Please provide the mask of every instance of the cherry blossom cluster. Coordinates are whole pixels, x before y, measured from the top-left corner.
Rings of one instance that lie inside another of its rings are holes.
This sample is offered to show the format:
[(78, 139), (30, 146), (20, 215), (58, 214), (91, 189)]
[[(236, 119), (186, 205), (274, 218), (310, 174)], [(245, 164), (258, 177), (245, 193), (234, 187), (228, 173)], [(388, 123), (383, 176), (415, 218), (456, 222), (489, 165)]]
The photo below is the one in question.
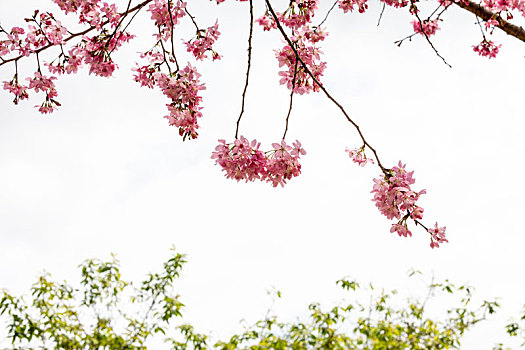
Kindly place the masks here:
[(479, 45), (475, 46), (473, 46), (475, 52), (482, 56), (488, 57), (489, 59), (492, 58), (496, 57), (502, 45), (497, 45), (493, 42), (489, 40), (484, 39)]
[[(315, 45), (319, 42), (324, 40), (328, 34), (324, 28), (312, 27), (311, 23), (318, 7), (318, 0), (294, 0), (290, 2), (288, 7), (283, 13), (277, 12), (277, 17), (280, 24), (291, 29), (294, 34), (290, 37), (293, 47), (287, 44), (281, 49), (275, 51), (279, 66), (286, 68), (279, 72), (280, 80), (280, 84), (285, 85), (296, 93), (302, 94), (319, 91), (319, 86), (315, 81), (319, 82), (326, 67), (326, 62), (321, 61), (322, 51)], [(277, 23), (271, 14), (267, 11), (264, 15), (255, 21), (262, 27), (265, 32), (277, 28)], [(312, 78), (305, 68), (305, 65), (315, 78), (315, 80)]]
[(178, 71), (171, 76), (161, 72), (157, 72), (153, 74), (153, 78), (157, 85), (162, 91), (164, 95), (171, 99), (171, 103), (167, 105), (170, 113), (167, 117), (169, 124), (179, 128), (179, 134), (185, 138), (195, 139), (198, 135), (197, 130), (199, 127), (196, 119), (202, 116), (200, 104), (203, 98), (198, 95), (199, 91), (205, 89), (204, 85), (199, 83), (200, 74), (189, 63), (185, 68)]
[(387, 170), (378, 178), (373, 180), (374, 184), (372, 192), (375, 204), (379, 211), (389, 219), (397, 219), (398, 221), (392, 225), (390, 232), (395, 232), (400, 236), (407, 237), (412, 235), (407, 225), (407, 220), (412, 219), (415, 223), (424, 226), (431, 236), (431, 248), (439, 247), (439, 243), (448, 242), (445, 237), (445, 227), (438, 227), (436, 222), (435, 229), (427, 229), (420, 221), (423, 217), (424, 209), (416, 204), (417, 201), (421, 195), (427, 193), (424, 189), (418, 192), (411, 189), (411, 185), (415, 183), (413, 176), (413, 171), (407, 172), (404, 165), (399, 161), (399, 165)]
[(218, 30), (218, 22), (216, 22), (214, 26), (209, 27), (205, 30), (199, 30), (197, 33), (197, 37), (193, 40), (186, 42), (187, 51), (192, 53), (198, 61), (208, 57), (206, 54), (207, 51), (211, 51), (213, 60), (220, 59), (220, 55), (212, 49), (212, 46), (218, 38), (220, 34)]
[(352, 12), (355, 5), (357, 8), (359, 13), (364, 13), (368, 8), (367, 0), (341, 0), (338, 2), (339, 8), (341, 8), (346, 14), (348, 11)]
[(162, 39), (166, 41), (170, 39), (172, 34), (172, 30), (174, 26), (180, 23), (180, 19), (186, 15), (185, 8), (187, 7), (185, 2), (178, 1), (174, 3), (162, 0), (155, 0), (149, 5), (148, 10), (151, 14), (151, 18), (154, 22), (155, 26), (157, 26), (159, 30), (158, 36), (155, 34), (158, 40)]
[(318, 0), (295, 0), (290, 2), (289, 6), (282, 14), (278, 14), (280, 22), (286, 26), (292, 29), (297, 30), (311, 22), (315, 14), (315, 12), (318, 8)]
[(363, 167), (368, 163), (374, 164), (374, 160), (372, 158), (368, 158), (365, 153), (364, 148), (365, 150), (365, 145), (360, 148), (352, 149), (346, 148), (346, 152), (348, 153), (350, 158), (352, 159), (354, 163), (356, 163), (362, 167)]
[(424, 20), (420, 22), (420, 21), (416, 19), (410, 23), (413, 25), (414, 32), (422, 35), (426, 34), (428, 36), (434, 35), (438, 29), (439, 31), (438, 20), (434, 19), (435, 20)]
[(287, 44), (280, 50), (276, 50), (276, 56), (279, 63), (279, 67), (285, 67), (286, 69), (279, 72), (280, 80), (280, 84), (285, 85), (291, 90), (294, 89), (295, 93), (303, 94), (319, 90), (319, 86), (312, 78), (304, 68), (301, 62), (298, 61), (297, 56), (294, 50), (295, 49), (303, 62), (307, 65), (310, 71), (317, 81), (319, 81), (326, 67), (326, 62), (320, 61), (322, 51), (314, 45), (316, 42), (321, 41), (326, 37), (327, 33), (321, 30), (317, 31), (311, 30), (307, 27), (303, 27), (298, 34), (292, 37), (294, 45), (294, 49)]
[(299, 175), (301, 172), (300, 156), (306, 154), (299, 141), (294, 142), (293, 146), (287, 145), (283, 139), (280, 143), (272, 143), (273, 149), (267, 152), (263, 152), (259, 149), (260, 143), (255, 140), (250, 141), (242, 136), (231, 143), (226, 143), (225, 140), (219, 140), (219, 144), (210, 158), (215, 159), (216, 164), (220, 165), (225, 173), (226, 178), (234, 179), (238, 181), (244, 180), (245, 182), (258, 180), (271, 183), (275, 188), (280, 184), (283, 188), (287, 181)]

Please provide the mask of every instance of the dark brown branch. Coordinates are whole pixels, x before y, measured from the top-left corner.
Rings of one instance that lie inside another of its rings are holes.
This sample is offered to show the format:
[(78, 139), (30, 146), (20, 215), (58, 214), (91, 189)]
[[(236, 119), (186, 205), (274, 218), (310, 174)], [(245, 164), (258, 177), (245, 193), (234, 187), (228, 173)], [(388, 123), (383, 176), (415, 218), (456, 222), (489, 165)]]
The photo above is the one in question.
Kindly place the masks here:
[(456, 5), (472, 13), (480, 18), (485, 21), (492, 19), (496, 20), (498, 23), (498, 27), (507, 34), (525, 42), (525, 30), (523, 27), (515, 25), (505, 20), (498, 14), (490, 11), (478, 4), (470, 1), (467, 3), (460, 1), (458, 2), (454, 2)]
[(302, 59), (288, 36), (285, 32), (274, 10), (269, 1), (270, 0), (265, 0), (266, 4), (276, 23), (278, 29), (282, 35), (285, 40), (294, 52), (298, 60), (301, 64), (304, 69), (313, 80), (325, 94), (329, 100), (330, 100), (339, 108), (346, 118), (354, 127), (357, 131), (364, 144), (372, 151), (376, 159), (378, 165), (384, 174), (387, 175), (388, 173), (386, 168), (384, 168), (378, 156), (377, 152), (366, 140), (358, 125), (350, 118), (346, 111), (341, 104), (336, 101), (329, 93), (326, 89), (317, 79)]
[[(64, 39), (64, 42), (67, 42), (79, 36), (84, 35), (97, 28), (95, 26), (91, 26), (83, 31), (77, 33), (71, 34), (68, 38)], [(132, 8), (128, 11), (121, 14), (123, 16), (138, 10), (153, 0), (146, 0)], [(24, 57), (28, 57), (23, 55), (19, 55), (10, 59), (4, 60), (0, 63), (0, 66), (10, 62), (17, 61)], [(32, 52), (36, 54), (56, 45), (50, 44)], [(109, 23), (109, 20), (101, 24), (103, 26)]]
[(238, 138), (239, 127), (240, 121), (244, 112), (245, 104), (245, 97), (247, 90), (249, 82), (249, 76), (251, 65), (252, 38), (253, 32), (253, 25), (254, 21), (253, 10), (253, 0), (249, 0), (250, 10), (250, 28), (248, 42), (248, 59), (246, 75), (246, 79), (244, 89), (242, 95), (241, 111), (237, 121), (236, 126), (235, 138)]

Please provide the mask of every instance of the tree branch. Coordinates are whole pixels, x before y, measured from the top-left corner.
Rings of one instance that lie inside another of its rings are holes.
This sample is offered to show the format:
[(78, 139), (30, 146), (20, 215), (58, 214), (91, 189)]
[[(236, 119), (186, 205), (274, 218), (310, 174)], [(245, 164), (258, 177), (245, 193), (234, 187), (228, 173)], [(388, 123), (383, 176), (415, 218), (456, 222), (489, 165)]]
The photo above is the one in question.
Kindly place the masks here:
[(525, 30), (523, 27), (515, 25), (505, 20), (498, 14), (490, 11), (479, 4), (470, 1), (466, 2), (461, 1), (457, 2), (454, 2), (456, 5), (470, 12), (479, 17), (485, 21), (492, 19), (496, 20), (499, 23), (497, 27), (499, 28), (507, 34), (525, 42)]
[(290, 39), (284, 30), (269, 0), (265, 0), (266, 4), (276, 23), (278, 29), (287, 43), (294, 52), (298, 60), (301, 64), (304, 69), (313, 80), (325, 94), (329, 100), (330, 100), (339, 108), (346, 118), (354, 127), (357, 131), (364, 144), (372, 151), (374, 155), (378, 165), (382, 171), (387, 177), (388, 174), (387, 169), (383, 166), (378, 156), (377, 152), (366, 140), (358, 125), (351, 119), (342, 105), (333, 98), (322, 84), (316, 78), (300, 56)]

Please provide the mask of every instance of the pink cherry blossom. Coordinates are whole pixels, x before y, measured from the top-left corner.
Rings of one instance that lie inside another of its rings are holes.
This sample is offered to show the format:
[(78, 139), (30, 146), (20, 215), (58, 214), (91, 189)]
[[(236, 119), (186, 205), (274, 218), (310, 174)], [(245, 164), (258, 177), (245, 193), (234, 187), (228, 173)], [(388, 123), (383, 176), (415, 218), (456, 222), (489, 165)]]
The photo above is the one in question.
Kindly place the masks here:
[[(279, 67), (285, 66), (287, 70), (283, 70), (278, 73), (281, 77), (280, 84), (285, 84), (290, 90), (295, 86), (294, 92), (302, 94), (319, 91), (319, 87), (305, 70), (300, 62), (296, 62), (296, 56), (294, 51), (288, 44), (282, 49), (275, 52), (279, 63)], [(319, 81), (326, 66), (325, 62), (320, 61), (321, 50), (314, 46), (305, 44), (301, 38), (297, 38), (296, 49), (299, 55), (308, 67), (315, 78)], [(297, 67), (297, 73), (294, 72)], [(295, 77), (295, 84), (294, 83), (294, 75)]]
[(367, 158), (364, 152), (364, 147), (360, 147), (362, 148), (358, 148), (351, 150), (348, 148), (344, 151), (348, 152), (349, 156), (353, 161), (355, 163), (356, 163), (362, 167), (364, 167), (367, 163), (371, 163), (374, 164), (374, 160), (371, 158)]
[(430, 244), (431, 248), (435, 248), (439, 247), (439, 244), (444, 243), (448, 243), (448, 241), (445, 236), (446, 227), (438, 227), (438, 223), (436, 222), (434, 228), (428, 229), (428, 231), (431, 235), (431, 242)]
[(255, 20), (255, 22), (262, 26), (264, 31), (269, 31), (269, 30), (277, 28), (277, 24), (273, 19), (273, 17), (266, 15)]
[[(395, 218), (400, 219), (404, 212), (409, 214), (416, 209), (416, 202), (422, 194), (427, 192), (424, 190), (417, 192), (412, 190), (410, 186), (415, 183), (413, 177), (413, 172), (407, 172), (403, 164), (399, 162), (398, 166), (394, 167), (388, 172), (387, 176), (381, 175), (378, 179), (374, 179), (374, 184), (372, 192), (374, 196), (373, 200), (381, 213), (389, 219)], [(417, 215), (422, 217), (422, 211), (419, 209)]]
[(213, 60), (220, 59), (220, 55), (217, 54), (212, 48), (212, 46), (218, 38), (220, 34), (218, 30), (218, 22), (216, 22), (214, 26), (209, 27), (203, 32), (199, 31), (197, 36), (194, 40), (186, 42), (185, 43), (188, 52), (190, 52), (194, 55), (197, 60), (202, 60), (208, 57), (206, 54), (209, 50), (212, 54)]
[(242, 136), (233, 143), (228, 144), (223, 140), (219, 140), (219, 144), (216, 149), (212, 154), (212, 159), (215, 159), (216, 163), (222, 167), (226, 177), (240, 181), (240, 180), (251, 181), (259, 180), (271, 183), (275, 188), (279, 185), (284, 186), (288, 180), (299, 175), (301, 171), (301, 166), (299, 162), (300, 156), (306, 154), (299, 141), (294, 142), (292, 146), (287, 145), (283, 139), (280, 143), (272, 143), (273, 150), (264, 153), (259, 150), (260, 143), (255, 140), (249, 141)]
[(15, 97), (13, 101), (15, 105), (16, 104), (21, 100), (27, 99), (28, 97), (27, 88), (28, 90), (27, 86), (23, 86), (19, 84), (17, 78), (16, 80), (16, 76), (12, 81), (8, 82), (9, 81), (4, 81), (3, 84), (3, 89), (6, 90), (16, 96)]
[(412, 235), (411, 231), (407, 228), (406, 223), (402, 224), (403, 223), (395, 223), (397, 224), (393, 224), (390, 230), (391, 233), (395, 232), (400, 236), (407, 237), (412, 236)]

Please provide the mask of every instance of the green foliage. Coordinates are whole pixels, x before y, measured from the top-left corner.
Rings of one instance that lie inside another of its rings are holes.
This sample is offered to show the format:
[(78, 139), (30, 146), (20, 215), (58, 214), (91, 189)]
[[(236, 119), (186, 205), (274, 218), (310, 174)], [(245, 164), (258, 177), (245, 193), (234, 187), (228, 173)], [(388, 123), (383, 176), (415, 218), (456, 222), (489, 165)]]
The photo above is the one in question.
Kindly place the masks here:
[[(399, 307), (394, 299), (397, 295), (396, 291), (382, 291), (375, 294), (372, 284), (365, 293), (370, 296), (370, 303), (366, 306), (357, 301), (349, 302), (324, 310), (316, 303), (309, 305), (309, 322), (283, 323), (274, 317), (258, 322), (242, 334), (233, 336), (228, 342), (219, 342), (215, 346), (223, 350), (236, 349), (378, 349), (442, 349), (459, 348), (462, 335), (475, 324), (485, 319), (486, 315), (493, 313), (498, 306), (496, 302), (485, 301), (477, 308), (470, 307), (472, 296), (472, 288), (466, 285), (456, 286), (446, 281), (442, 283), (430, 283), (427, 295), (423, 300), (407, 300)], [(437, 319), (426, 316), (427, 302), (432, 298), (438, 298), (441, 294), (450, 294), (454, 296), (456, 306), (448, 308), (444, 319)], [(361, 287), (356, 281), (340, 280), (337, 284), (351, 293), (357, 292)]]
[[(156, 337), (165, 338), (167, 348), (178, 350), (195, 349), (293, 349), (444, 349), (459, 348), (461, 338), (465, 332), (488, 315), (494, 313), (499, 306), (496, 302), (483, 302), (477, 307), (473, 307), (472, 288), (466, 285), (457, 286), (447, 281), (440, 283), (431, 282), (423, 299), (404, 299), (395, 291), (376, 290), (371, 284), (364, 289), (358, 282), (344, 279), (337, 282), (351, 300), (326, 309), (315, 303), (310, 304), (306, 321), (282, 322), (268, 311), (267, 317), (227, 340), (210, 342), (207, 336), (196, 332), (192, 325), (181, 323), (175, 325), (172, 321), (180, 318), (183, 305), (174, 291), (174, 284), (185, 261), (183, 256), (174, 252), (172, 257), (165, 263), (160, 273), (149, 274), (144, 281), (136, 285), (122, 279), (117, 260), (113, 256), (111, 261), (88, 260), (80, 265), (81, 275), (80, 287), (74, 288), (65, 283), (53, 282), (47, 274), (40, 277), (32, 287), (30, 301), (12, 295), (5, 291), (0, 294), (0, 313), (6, 323), (6, 330), (13, 349), (146, 349), (148, 340)], [(441, 309), (446, 305), (450, 305), (439, 318), (429, 309), (430, 301), (437, 301)], [(519, 335), (524, 330), (516, 322), (507, 326), (509, 335)], [(370, 301), (363, 305), (361, 296)], [(274, 301), (282, 296), (276, 292)]]
[(31, 302), (27, 303), (21, 298), (10, 295), (7, 291), (1, 291), (0, 314), (7, 318), (7, 332), (13, 349), (145, 349), (145, 341), (156, 333), (167, 333), (170, 319), (180, 316), (183, 305), (173, 293), (173, 283), (178, 276), (185, 261), (183, 255), (175, 254), (164, 265), (161, 274), (151, 274), (138, 287), (121, 279), (118, 261), (113, 257), (112, 261), (87, 260), (81, 266), (81, 280), (79, 288), (51, 281), (48, 274), (41, 276), (31, 289)]

